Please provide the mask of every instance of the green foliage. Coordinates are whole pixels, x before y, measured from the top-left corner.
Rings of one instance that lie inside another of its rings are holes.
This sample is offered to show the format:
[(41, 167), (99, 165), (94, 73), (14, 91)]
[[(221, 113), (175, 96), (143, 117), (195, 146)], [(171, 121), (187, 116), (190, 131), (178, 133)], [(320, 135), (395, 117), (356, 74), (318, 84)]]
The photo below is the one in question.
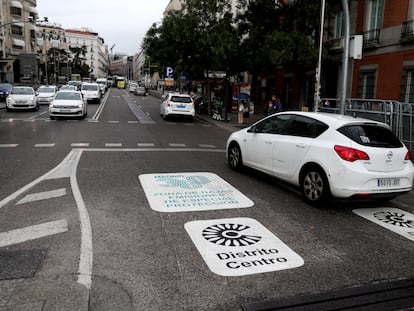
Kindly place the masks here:
[[(238, 14), (234, 17), (230, 5), (230, 1), (224, 0), (187, 0), (182, 11), (178, 12), (172, 12), (165, 17), (161, 25), (153, 25), (148, 31), (142, 45), (145, 54), (151, 57), (151, 62), (155, 62), (161, 67), (168, 65), (173, 67), (177, 71), (184, 71), (193, 78), (201, 78), (206, 70), (223, 70), (232, 75), (242, 71), (258, 72), (262, 70), (270, 70), (274, 67), (283, 64), (312, 68), (316, 66), (320, 20), (320, 0), (271, 1), (267, 0), (238, 0)], [(329, 0), (335, 6), (335, 1)]]

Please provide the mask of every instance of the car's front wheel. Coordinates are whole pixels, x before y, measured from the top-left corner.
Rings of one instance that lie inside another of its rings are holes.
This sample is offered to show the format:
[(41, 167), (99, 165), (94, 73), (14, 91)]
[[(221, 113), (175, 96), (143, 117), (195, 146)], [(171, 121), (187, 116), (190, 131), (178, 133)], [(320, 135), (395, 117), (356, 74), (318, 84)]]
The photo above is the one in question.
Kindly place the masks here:
[(308, 168), (303, 172), (300, 184), (302, 194), (306, 202), (313, 205), (317, 205), (322, 203), (326, 201), (330, 196), (329, 184), (326, 176), (322, 169), (316, 166), (313, 166)]
[(242, 156), (240, 148), (237, 143), (231, 143), (228, 149), (228, 160), (229, 166), (233, 169), (237, 169), (241, 167), (242, 165)]

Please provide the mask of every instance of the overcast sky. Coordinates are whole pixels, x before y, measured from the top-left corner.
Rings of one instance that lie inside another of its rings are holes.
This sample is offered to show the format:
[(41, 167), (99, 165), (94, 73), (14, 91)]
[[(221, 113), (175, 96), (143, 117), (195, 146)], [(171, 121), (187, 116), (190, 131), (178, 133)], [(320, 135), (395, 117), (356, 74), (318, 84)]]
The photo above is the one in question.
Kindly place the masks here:
[(143, 39), (147, 31), (153, 23), (157, 23), (161, 21), (163, 12), (170, 0), (81, 0), (68, 0), (64, 1), (48, 0), (37, 0), (37, 9), (39, 18), (48, 17), (49, 22), (59, 24), (64, 28), (78, 29), (86, 27), (98, 33), (102, 37), (110, 49), (114, 43), (113, 53), (125, 53), (132, 55), (139, 51)]

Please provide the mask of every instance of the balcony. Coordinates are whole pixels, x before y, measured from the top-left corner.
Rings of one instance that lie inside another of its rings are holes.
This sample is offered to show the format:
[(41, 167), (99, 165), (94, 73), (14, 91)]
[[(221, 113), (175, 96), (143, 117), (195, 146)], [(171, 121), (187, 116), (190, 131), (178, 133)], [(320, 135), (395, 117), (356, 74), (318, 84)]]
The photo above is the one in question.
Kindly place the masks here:
[(410, 43), (414, 42), (414, 20), (411, 20), (407, 21), (402, 24), (401, 37), (401, 43)]
[(377, 47), (379, 43), (380, 33), (380, 29), (371, 29), (373, 30), (365, 31), (363, 34), (363, 44), (364, 48), (366, 48)]

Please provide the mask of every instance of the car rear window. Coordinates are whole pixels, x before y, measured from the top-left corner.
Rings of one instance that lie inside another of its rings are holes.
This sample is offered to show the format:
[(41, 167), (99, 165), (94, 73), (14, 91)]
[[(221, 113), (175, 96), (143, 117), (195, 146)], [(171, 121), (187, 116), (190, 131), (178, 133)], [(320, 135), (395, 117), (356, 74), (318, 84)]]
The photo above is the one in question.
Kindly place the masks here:
[(373, 124), (359, 124), (355, 125), (349, 125), (339, 128), (338, 131), (347, 137), (361, 145), (373, 147), (398, 148), (403, 146), (401, 142), (397, 136), (388, 129), (384, 127)]
[(176, 102), (187, 103), (191, 103), (192, 100), (191, 97), (177, 96), (172, 96), (171, 99), (171, 101)]

